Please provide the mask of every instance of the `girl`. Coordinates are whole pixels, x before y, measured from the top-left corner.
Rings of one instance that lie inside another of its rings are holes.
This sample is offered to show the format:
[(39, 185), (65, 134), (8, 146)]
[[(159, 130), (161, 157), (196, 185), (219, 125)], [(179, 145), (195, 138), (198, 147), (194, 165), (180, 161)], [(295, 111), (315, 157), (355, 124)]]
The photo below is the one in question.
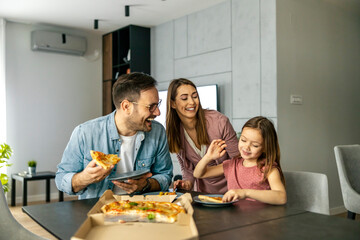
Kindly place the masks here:
[(276, 132), (272, 123), (266, 117), (258, 116), (247, 121), (243, 127), (238, 146), (241, 156), (226, 161), (216, 166), (208, 166), (209, 162), (224, 155), (226, 151), (227, 146), (223, 140), (219, 139), (212, 141), (206, 154), (197, 165), (194, 171), (194, 177), (199, 178), (205, 178), (226, 175), (228, 190), (223, 197), (224, 203), (238, 199), (251, 198), (265, 203), (274, 204), (285, 204), (287, 200), (286, 195), (284, 177), (280, 165), (280, 151)]

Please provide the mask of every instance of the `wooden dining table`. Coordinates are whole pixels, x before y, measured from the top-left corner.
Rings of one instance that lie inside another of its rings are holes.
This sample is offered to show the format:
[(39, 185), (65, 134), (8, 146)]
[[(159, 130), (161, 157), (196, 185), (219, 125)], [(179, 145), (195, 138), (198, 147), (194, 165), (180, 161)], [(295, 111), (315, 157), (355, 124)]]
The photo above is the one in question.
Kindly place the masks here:
[[(285, 205), (279, 206), (271, 205), (249, 200), (241, 200), (237, 202), (223, 207), (210, 207), (194, 202), (193, 205), (194, 213), (193, 217), (199, 234), (199, 239), (239, 239), (241, 238), (252, 239), (360, 239), (360, 222), (334, 216), (330, 216), (313, 213), (298, 209), (290, 208)], [(88, 212), (98, 200), (97, 198), (82, 200), (76, 200), (37, 205), (25, 206), (22, 209), (25, 213), (56, 237), (60, 239), (70, 239), (85, 220)], [(200, 193), (195, 192), (191, 192), (192, 197), (196, 196)]]

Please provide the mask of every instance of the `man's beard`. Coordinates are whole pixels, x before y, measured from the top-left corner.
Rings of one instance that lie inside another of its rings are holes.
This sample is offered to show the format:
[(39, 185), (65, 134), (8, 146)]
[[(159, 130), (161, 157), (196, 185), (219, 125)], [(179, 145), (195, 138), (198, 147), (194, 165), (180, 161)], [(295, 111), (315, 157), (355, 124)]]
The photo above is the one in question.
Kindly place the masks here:
[(146, 119), (145, 122), (138, 123), (140, 122), (136, 121), (135, 120), (131, 115), (131, 118), (130, 116), (126, 122), (126, 127), (131, 130), (136, 131), (142, 131), (147, 132), (151, 130), (151, 128), (148, 128), (146, 124)]

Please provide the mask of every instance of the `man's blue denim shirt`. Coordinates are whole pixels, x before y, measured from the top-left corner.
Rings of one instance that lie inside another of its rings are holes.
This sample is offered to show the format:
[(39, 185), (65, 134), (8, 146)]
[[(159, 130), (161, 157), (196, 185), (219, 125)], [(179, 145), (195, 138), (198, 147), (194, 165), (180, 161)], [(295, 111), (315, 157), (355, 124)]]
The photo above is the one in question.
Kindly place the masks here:
[[(70, 195), (79, 195), (79, 199), (100, 197), (107, 189), (112, 189), (114, 184), (107, 179), (116, 173), (116, 165), (108, 177), (100, 182), (88, 185), (86, 188), (76, 193), (72, 191), (72, 179), (73, 175), (84, 170), (91, 160), (90, 150), (100, 151), (107, 154), (119, 154), (121, 146), (121, 141), (115, 123), (115, 110), (111, 114), (88, 121), (76, 127), (71, 136), (68, 144), (64, 151), (62, 159), (60, 164), (57, 165), (58, 169), (55, 180), (58, 189)], [(152, 130), (148, 132), (139, 131), (135, 141), (135, 154), (136, 158), (133, 163), (134, 170), (149, 169), (153, 175), (152, 178), (158, 181), (162, 191), (167, 191), (173, 175), (173, 166), (169, 151), (165, 130), (159, 122), (152, 121)]]

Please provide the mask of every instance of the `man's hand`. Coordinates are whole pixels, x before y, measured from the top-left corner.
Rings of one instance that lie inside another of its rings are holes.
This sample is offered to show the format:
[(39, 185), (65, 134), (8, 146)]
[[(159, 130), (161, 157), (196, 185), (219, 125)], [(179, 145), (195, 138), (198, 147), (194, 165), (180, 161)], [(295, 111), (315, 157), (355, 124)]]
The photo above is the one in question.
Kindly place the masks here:
[[(117, 180), (112, 181), (115, 185), (130, 194), (131, 193), (140, 191), (145, 187), (147, 183), (146, 179), (152, 176), (152, 173), (146, 173), (148, 174), (144, 174), (141, 178), (135, 180), (133, 179), (129, 179), (125, 182), (115, 181)], [(155, 181), (157, 182), (156, 179)]]
[(107, 171), (100, 166), (96, 165), (96, 163), (93, 159), (86, 167), (83, 171), (78, 173), (73, 176), (72, 181), (72, 187), (74, 192), (77, 192), (83, 189), (89, 185), (93, 183), (96, 183), (101, 181), (105, 179), (111, 172), (114, 166), (114, 165), (110, 167)]

